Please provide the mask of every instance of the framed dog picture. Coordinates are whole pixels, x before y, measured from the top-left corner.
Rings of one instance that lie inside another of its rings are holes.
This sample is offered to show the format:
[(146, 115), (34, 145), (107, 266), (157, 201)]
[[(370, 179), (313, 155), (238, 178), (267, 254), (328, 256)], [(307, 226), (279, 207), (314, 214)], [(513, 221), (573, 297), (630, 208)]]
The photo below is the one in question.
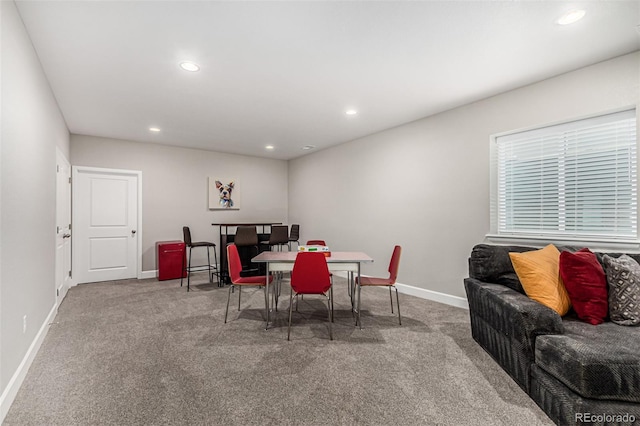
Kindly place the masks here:
[(240, 199), (239, 195), (238, 184), (235, 179), (226, 179), (209, 177), (208, 191), (209, 203), (209, 209), (214, 210), (239, 210), (240, 206)]

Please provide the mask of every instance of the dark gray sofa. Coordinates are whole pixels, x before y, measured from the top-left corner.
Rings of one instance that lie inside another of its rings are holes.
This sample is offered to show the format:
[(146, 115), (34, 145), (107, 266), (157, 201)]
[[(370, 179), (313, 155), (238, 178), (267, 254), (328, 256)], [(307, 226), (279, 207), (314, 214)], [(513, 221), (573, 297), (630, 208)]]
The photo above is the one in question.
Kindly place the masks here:
[[(623, 326), (607, 321), (596, 326), (580, 321), (572, 312), (562, 317), (552, 310), (526, 296), (511, 263), (508, 252), (523, 252), (538, 249), (533, 247), (507, 246), (480, 244), (473, 248), (469, 261), (469, 276), (464, 282), (469, 305), (472, 336), (549, 416), (558, 425), (586, 424), (593, 425), (619, 425), (640, 424), (640, 327)], [(629, 255), (639, 261), (640, 255)], [(573, 251), (572, 247), (557, 247)], [(603, 253), (596, 253), (600, 260)], [(621, 254), (607, 253), (616, 257)]]

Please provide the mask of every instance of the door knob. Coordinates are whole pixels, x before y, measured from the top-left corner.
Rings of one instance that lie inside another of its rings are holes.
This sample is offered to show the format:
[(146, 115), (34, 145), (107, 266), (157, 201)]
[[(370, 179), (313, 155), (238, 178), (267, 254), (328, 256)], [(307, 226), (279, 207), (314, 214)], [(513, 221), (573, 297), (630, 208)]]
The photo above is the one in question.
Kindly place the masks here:
[(63, 234), (63, 236), (61, 237), (66, 238), (70, 238), (71, 236), (71, 234)]
[(131, 231), (132, 235), (136, 233), (136, 230), (133, 230)]

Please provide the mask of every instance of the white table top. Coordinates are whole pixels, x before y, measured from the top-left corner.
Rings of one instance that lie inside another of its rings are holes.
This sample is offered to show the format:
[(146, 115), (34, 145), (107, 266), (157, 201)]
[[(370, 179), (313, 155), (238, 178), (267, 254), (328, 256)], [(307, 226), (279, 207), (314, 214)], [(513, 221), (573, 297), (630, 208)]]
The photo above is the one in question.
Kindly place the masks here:
[[(284, 251), (280, 252), (274, 251), (265, 251), (252, 258), (252, 262), (257, 263), (282, 262), (294, 262), (298, 253), (294, 251), (290, 252)], [(331, 252), (331, 256), (326, 257), (328, 263), (338, 263), (373, 262), (373, 259), (363, 252)]]

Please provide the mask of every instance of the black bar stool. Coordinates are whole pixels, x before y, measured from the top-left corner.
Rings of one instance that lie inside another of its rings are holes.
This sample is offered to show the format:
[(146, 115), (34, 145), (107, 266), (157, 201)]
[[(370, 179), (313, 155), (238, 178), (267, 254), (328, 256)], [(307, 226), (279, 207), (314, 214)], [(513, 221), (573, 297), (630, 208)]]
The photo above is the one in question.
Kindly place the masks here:
[[(211, 242), (192, 242), (190, 230), (189, 226), (183, 226), (183, 235), (185, 244), (189, 249), (188, 265), (185, 265), (185, 260), (183, 256), (183, 260), (182, 270), (187, 272), (187, 290), (190, 291), (190, 275), (192, 271), (200, 271), (204, 269), (196, 269), (207, 266), (209, 278), (209, 282), (213, 282), (213, 275), (218, 276), (218, 286), (221, 286), (219, 275), (216, 249), (216, 244)], [(207, 265), (199, 265), (193, 266), (191, 265), (192, 253), (192, 248), (205, 247), (207, 251)], [(215, 263), (213, 267), (214, 272), (212, 272), (212, 267), (210, 260), (210, 248), (213, 248), (213, 251)], [(183, 284), (183, 279), (181, 275), (181, 287)]]

